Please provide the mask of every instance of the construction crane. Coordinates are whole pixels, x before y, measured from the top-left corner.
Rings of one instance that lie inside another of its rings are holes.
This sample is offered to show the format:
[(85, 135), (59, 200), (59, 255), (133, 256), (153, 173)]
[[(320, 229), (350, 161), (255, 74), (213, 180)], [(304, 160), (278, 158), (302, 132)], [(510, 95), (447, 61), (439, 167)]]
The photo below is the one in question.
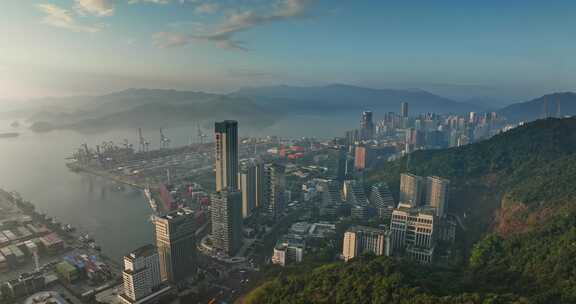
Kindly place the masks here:
[(141, 128), (138, 129), (139, 143), (139, 151), (142, 152), (148, 152), (150, 143), (143, 137)]
[(170, 139), (165, 136), (161, 127), (160, 129), (160, 137), (161, 137), (160, 141), (160, 145), (161, 149), (165, 149), (169, 148), (170, 144)]

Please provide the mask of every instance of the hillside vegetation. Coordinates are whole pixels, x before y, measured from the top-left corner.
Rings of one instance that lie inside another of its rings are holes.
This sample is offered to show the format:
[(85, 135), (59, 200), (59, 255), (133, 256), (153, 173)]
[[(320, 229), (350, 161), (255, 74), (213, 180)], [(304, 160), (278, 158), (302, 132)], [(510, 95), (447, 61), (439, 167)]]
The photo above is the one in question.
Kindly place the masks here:
[(384, 180), (397, 189), (399, 174), (406, 171), (422, 175), (438, 175), (451, 179), (453, 186), (449, 212), (467, 216), (464, 222), (467, 227), (464, 238), (469, 241), (467, 262), (458, 267), (448, 269), (437, 266), (426, 267), (413, 265), (406, 261), (396, 261), (383, 257), (366, 257), (347, 264), (341, 263), (326, 265), (306, 274), (281, 277), (267, 282), (247, 296), (247, 303), (558, 303), (576, 303), (576, 118), (541, 120), (525, 125), (482, 142), (462, 147), (435, 151), (419, 151), (375, 170), (368, 176), (371, 181)]

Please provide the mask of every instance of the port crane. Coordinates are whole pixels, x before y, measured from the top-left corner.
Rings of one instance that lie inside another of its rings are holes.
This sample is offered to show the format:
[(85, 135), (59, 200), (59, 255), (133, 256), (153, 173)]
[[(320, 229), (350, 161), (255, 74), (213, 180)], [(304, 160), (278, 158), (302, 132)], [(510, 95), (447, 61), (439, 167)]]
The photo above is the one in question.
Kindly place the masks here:
[(140, 128), (138, 129), (139, 143), (139, 151), (142, 152), (148, 152), (150, 143), (143, 137), (142, 132), (142, 128)]
[(170, 139), (167, 137), (165, 135), (162, 128), (160, 128), (160, 138), (161, 136), (160, 142), (160, 146), (162, 149), (166, 149), (169, 148), (170, 144)]
[(199, 141), (200, 144), (204, 144), (204, 141), (207, 136), (207, 135), (203, 133), (201, 128), (200, 127), (200, 123), (197, 123), (197, 134)]

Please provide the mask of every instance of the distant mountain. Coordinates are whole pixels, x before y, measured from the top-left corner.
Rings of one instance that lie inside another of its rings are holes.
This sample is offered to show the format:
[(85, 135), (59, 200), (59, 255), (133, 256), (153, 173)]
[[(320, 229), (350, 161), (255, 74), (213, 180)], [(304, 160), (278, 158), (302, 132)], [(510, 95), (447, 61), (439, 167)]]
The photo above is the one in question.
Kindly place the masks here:
[(428, 112), (449, 113), (463, 113), (471, 111), (481, 111), (483, 107), (466, 103), (462, 103), (421, 90), (376, 89), (339, 84), (325, 86), (307, 87), (285, 86), (287, 85), (252, 88), (242, 88), (231, 95), (254, 98), (256, 102), (294, 112), (332, 112), (353, 111), (358, 112), (364, 109), (368, 109), (381, 113), (393, 111), (398, 113), (401, 102), (408, 102), (410, 113), (424, 113)]
[(549, 94), (526, 102), (512, 104), (499, 110), (499, 113), (505, 117), (510, 121), (514, 122), (521, 121), (531, 121), (545, 117), (547, 111), (549, 117), (564, 116), (571, 116), (576, 114), (576, 93), (570, 92), (564, 92), (560, 93)]
[(241, 122), (246, 126), (255, 127), (269, 126), (282, 115), (278, 112), (255, 103), (252, 99), (238, 96), (231, 96), (201, 92), (148, 89), (131, 89), (99, 96), (80, 97), (54, 98), (49, 99), (50, 106), (45, 106), (47, 101), (43, 100), (39, 109), (27, 119), (32, 122), (35, 131), (48, 131), (54, 129), (71, 129), (89, 132), (96, 131), (104, 131), (117, 128), (158, 127), (169, 127), (228, 118), (233, 118)]

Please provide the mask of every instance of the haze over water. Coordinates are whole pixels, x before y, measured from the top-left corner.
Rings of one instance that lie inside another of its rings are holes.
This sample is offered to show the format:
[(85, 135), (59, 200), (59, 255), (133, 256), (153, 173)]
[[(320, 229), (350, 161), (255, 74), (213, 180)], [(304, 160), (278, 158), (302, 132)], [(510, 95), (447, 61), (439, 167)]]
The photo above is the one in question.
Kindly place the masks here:
[[(6, 190), (19, 192), (23, 198), (32, 202), (36, 208), (63, 223), (68, 223), (93, 236), (106, 254), (118, 260), (132, 249), (152, 241), (153, 232), (149, 218), (151, 211), (143, 196), (142, 191), (128, 187), (121, 187), (117, 184), (98, 177), (83, 173), (74, 173), (65, 166), (68, 157), (83, 143), (93, 146), (111, 140), (118, 144), (128, 139), (132, 144), (136, 144), (137, 130), (118, 130), (104, 133), (84, 134), (73, 131), (56, 131), (45, 133), (33, 133), (22, 127), (16, 130), (21, 134), (16, 138), (0, 138), (0, 147), (2, 156), (0, 160), (0, 187)], [(333, 137), (341, 134), (348, 126), (352, 127), (356, 123), (354, 119), (338, 117), (308, 117), (292, 117), (263, 130), (249, 130), (240, 128), (241, 135), (274, 135), (294, 137), (307, 136)], [(165, 130), (166, 135), (172, 140), (172, 146), (183, 146), (196, 138), (196, 127), (181, 127)], [(144, 135), (157, 149), (159, 138), (158, 130), (144, 130)], [(9, 125), (12, 121), (0, 120), (0, 132), (15, 131)]]

